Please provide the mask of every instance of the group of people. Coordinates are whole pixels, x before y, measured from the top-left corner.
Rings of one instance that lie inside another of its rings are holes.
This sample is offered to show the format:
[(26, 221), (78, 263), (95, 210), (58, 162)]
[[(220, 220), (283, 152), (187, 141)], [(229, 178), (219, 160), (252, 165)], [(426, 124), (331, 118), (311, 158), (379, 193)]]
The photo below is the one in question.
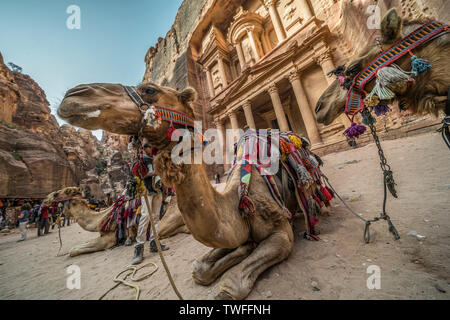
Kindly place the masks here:
[[(25, 201), (21, 200), (21, 202), (25, 202), (20, 206), (20, 212), (17, 217), (17, 221), (15, 226), (19, 228), (22, 237), (18, 241), (24, 241), (27, 237), (27, 226), (30, 225), (35, 224), (37, 228), (37, 233), (38, 237), (49, 233), (50, 227), (53, 231), (58, 222), (61, 227), (70, 226), (70, 218), (65, 216), (63, 213), (63, 204), (54, 202), (49, 207), (42, 202), (40, 203), (36, 201)], [(15, 209), (18, 205), (18, 203), (11, 201), (5, 202), (0, 199), (0, 230), (8, 227), (8, 219), (6, 213), (6, 209), (10, 207)], [(59, 216), (63, 221), (57, 221)]]

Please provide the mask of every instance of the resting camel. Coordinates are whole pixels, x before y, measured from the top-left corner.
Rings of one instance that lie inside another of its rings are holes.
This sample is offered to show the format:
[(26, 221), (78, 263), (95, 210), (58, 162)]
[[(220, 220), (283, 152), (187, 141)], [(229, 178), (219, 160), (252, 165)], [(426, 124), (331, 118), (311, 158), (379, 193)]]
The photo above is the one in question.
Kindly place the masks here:
[[(213, 249), (194, 263), (192, 276), (197, 284), (209, 285), (222, 275), (220, 282), (220, 291), (215, 298), (222, 299), (245, 299), (251, 291), (259, 275), (268, 268), (286, 259), (293, 249), (294, 239), (293, 231), (286, 213), (273, 198), (263, 179), (253, 165), (250, 184), (249, 195), (255, 205), (255, 215), (246, 219), (242, 217), (238, 207), (239, 202), (240, 170), (233, 170), (223, 192), (216, 191), (210, 182), (203, 164), (175, 164), (171, 158), (171, 151), (177, 143), (168, 140), (169, 122), (165, 121), (153, 126), (140, 126), (142, 114), (123, 86), (119, 84), (96, 83), (80, 85), (69, 90), (58, 108), (58, 115), (73, 125), (90, 130), (102, 129), (109, 132), (127, 135), (135, 135), (141, 128), (143, 137), (160, 151), (154, 160), (155, 170), (165, 184), (175, 188), (179, 209), (186, 225), (196, 240)], [(142, 83), (134, 88), (139, 95), (147, 104), (159, 108), (164, 107), (195, 117), (191, 104), (196, 98), (196, 90), (189, 88), (180, 91), (150, 83)], [(296, 207), (287, 206), (290, 212), (295, 212), (297, 205), (295, 199), (285, 199), (285, 204), (294, 204)], [(294, 192), (280, 192), (294, 198)], [(278, 180), (279, 190), (283, 189)]]
[[(117, 241), (116, 230), (115, 226), (111, 226), (111, 231), (106, 232), (102, 232), (101, 228), (112, 210), (113, 206), (98, 212), (90, 209), (86, 200), (82, 199), (82, 192), (80, 188), (76, 187), (68, 187), (50, 194), (44, 200), (46, 204), (50, 204), (54, 201), (60, 199), (69, 199), (69, 206), (64, 206), (63, 213), (67, 217), (73, 217), (81, 227), (87, 231), (100, 233), (100, 237), (74, 247), (70, 250), (69, 255), (72, 257), (79, 255), (108, 249), (116, 245)], [(180, 215), (178, 209), (170, 205), (161, 221), (159, 229), (161, 233), (167, 237), (180, 232)], [(158, 213), (161, 205), (162, 197), (160, 193), (150, 198), (153, 211)], [(126, 229), (128, 238), (134, 238), (137, 230), (137, 226)]]
[[(414, 114), (433, 114), (437, 116), (440, 110), (444, 111), (450, 84), (450, 73), (448, 72), (450, 63), (450, 34), (447, 33), (414, 49), (413, 53), (418, 57), (428, 60), (433, 67), (415, 77), (415, 84), (409, 87), (390, 88), (396, 95), (402, 107), (406, 107)], [(339, 80), (335, 80), (325, 91), (317, 102), (316, 109), (317, 121), (326, 125), (330, 124), (344, 111), (348, 90), (341, 88)], [(416, 20), (410, 21), (399, 17), (395, 9), (390, 9), (381, 22), (381, 33), (382, 37), (381, 44), (383, 50), (387, 49), (402, 38), (422, 25), (427, 20)], [(380, 53), (379, 47), (375, 45), (369, 45), (354, 59), (345, 65), (344, 75), (352, 79)], [(411, 70), (411, 60), (410, 55), (406, 55), (395, 62), (404, 70)], [(366, 87), (366, 91), (370, 92), (376, 83), (373, 79)]]

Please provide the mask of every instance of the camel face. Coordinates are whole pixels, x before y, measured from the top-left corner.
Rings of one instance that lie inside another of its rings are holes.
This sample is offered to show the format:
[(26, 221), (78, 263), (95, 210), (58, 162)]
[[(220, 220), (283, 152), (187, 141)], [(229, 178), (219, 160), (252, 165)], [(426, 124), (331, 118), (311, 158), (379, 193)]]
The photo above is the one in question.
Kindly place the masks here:
[(63, 199), (78, 197), (82, 198), (82, 192), (80, 188), (78, 187), (68, 187), (61, 190), (50, 193), (44, 200), (44, 204), (48, 206), (50, 206), (53, 202), (62, 200)]
[(140, 113), (136, 106), (130, 99), (121, 85), (117, 84), (83, 84), (70, 89), (66, 94), (58, 109), (58, 115), (72, 125), (84, 128), (89, 130), (102, 129), (116, 133), (127, 134), (133, 134), (137, 129), (140, 118)]
[[(84, 128), (90, 130), (102, 129), (109, 132), (120, 134), (133, 135), (137, 133), (142, 116), (137, 106), (128, 95), (122, 85), (118, 84), (97, 84), (92, 84), (80, 85), (69, 90), (62, 101), (58, 110), (58, 115), (72, 125)], [(151, 83), (144, 83), (136, 87), (136, 90), (144, 101), (150, 106), (162, 107), (180, 111), (193, 116), (193, 110), (188, 104), (194, 100), (197, 94), (194, 90), (189, 88), (179, 92), (173, 89), (156, 85)], [(170, 123), (164, 123), (156, 127), (147, 126), (144, 131), (146, 138), (157, 146), (163, 139), (167, 137), (167, 130)]]
[(325, 91), (321, 96), (318, 101), (316, 107), (316, 118), (318, 122), (327, 125), (331, 124), (344, 110), (345, 107), (347, 91), (341, 88), (338, 80), (335, 80)]

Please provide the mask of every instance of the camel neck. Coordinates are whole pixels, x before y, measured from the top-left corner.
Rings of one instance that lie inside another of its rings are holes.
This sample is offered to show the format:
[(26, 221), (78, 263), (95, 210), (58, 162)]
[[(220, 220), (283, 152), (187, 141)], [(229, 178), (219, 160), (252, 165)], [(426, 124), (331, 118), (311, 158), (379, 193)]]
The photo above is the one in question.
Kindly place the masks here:
[(84, 229), (88, 231), (95, 232), (100, 231), (102, 225), (106, 218), (110, 213), (113, 207), (110, 207), (106, 209), (102, 210), (98, 212), (90, 209), (85, 203), (80, 203), (72, 204), (71, 202), (71, 208), (69, 209), (72, 216), (76, 219), (78, 224)]
[(170, 150), (165, 155), (159, 158), (159, 163), (155, 168), (157, 173), (163, 177), (169, 177), (178, 170), (179, 174), (182, 178), (172, 181), (171, 186), (175, 188), (178, 206), (185, 222), (195, 239), (210, 247), (234, 248), (244, 243), (248, 238), (248, 226), (241, 217), (238, 211), (238, 194), (237, 189), (226, 194), (220, 193), (215, 190), (210, 182), (203, 164), (183, 164), (175, 165), (170, 157)]

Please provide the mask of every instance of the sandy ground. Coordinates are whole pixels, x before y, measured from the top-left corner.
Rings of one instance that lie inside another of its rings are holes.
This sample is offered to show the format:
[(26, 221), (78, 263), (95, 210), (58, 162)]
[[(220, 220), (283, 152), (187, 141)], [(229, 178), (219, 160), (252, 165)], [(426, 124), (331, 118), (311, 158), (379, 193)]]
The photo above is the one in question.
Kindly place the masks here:
[[(400, 240), (394, 241), (384, 221), (371, 225), (372, 242), (366, 245), (362, 240), (364, 224), (350, 213), (336, 199), (333, 203), (334, 215), (320, 219), (321, 242), (307, 241), (300, 236), (303, 222), (300, 218), (296, 223), (294, 250), (288, 259), (264, 272), (257, 281), (249, 299), (450, 299), (450, 209), (450, 153), (437, 133), (427, 133), (417, 136), (382, 142), (397, 183), (398, 199), (389, 198), (388, 211), (401, 236)], [(28, 241), (20, 243), (15, 242), (20, 236), (16, 233), (0, 237), (0, 299), (97, 299), (113, 285), (113, 277), (127, 266), (133, 255), (133, 247), (122, 247), (73, 258), (56, 256), (59, 245), (56, 231), (43, 238), (37, 238), (35, 229), (30, 229)], [(380, 213), (382, 197), (382, 182), (376, 147), (372, 144), (358, 149), (324, 156), (325, 171), (337, 190), (346, 197), (352, 197), (351, 206), (365, 217), (370, 218)], [(191, 278), (192, 263), (209, 249), (193, 239), (191, 235), (179, 234), (163, 242), (171, 247), (165, 256), (177, 286), (185, 299), (213, 299), (218, 290), (218, 281), (209, 287), (197, 286)], [(145, 250), (146, 262), (154, 262), (160, 267), (153, 276), (139, 283), (142, 291), (140, 299), (176, 299), (157, 254), (150, 254), (147, 243)], [(76, 224), (62, 229), (63, 252), (67, 252), (72, 246), (97, 236), (83, 230)], [(73, 264), (79, 266), (81, 271), (81, 289), (68, 290), (66, 286), (67, 267)], [(368, 290), (366, 283), (368, 276), (367, 267), (371, 265), (378, 265), (381, 271), (381, 289)], [(135, 294), (133, 289), (121, 286), (107, 295), (105, 299), (133, 299)], [(427, 237), (422, 241), (406, 234), (413, 230)], [(436, 285), (446, 293), (439, 291)]]

